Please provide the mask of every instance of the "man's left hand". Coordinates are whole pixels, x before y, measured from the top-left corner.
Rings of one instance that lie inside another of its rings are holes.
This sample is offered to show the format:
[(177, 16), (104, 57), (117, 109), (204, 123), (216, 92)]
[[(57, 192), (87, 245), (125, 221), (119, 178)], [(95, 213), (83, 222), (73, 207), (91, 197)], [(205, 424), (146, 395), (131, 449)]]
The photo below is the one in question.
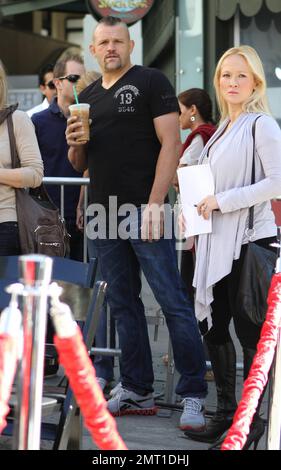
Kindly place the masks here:
[(154, 203), (152, 204), (147, 204), (147, 205), (142, 214), (141, 236), (142, 240), (150, 242), (157, 241), (163, 236), (164, 230), (164, 210), (162, 206), (158, 204)]

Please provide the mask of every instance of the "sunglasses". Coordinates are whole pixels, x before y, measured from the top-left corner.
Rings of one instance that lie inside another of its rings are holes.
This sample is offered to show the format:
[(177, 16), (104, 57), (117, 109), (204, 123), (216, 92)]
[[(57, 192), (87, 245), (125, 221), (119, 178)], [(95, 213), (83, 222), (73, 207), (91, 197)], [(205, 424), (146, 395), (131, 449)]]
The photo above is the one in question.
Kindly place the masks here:
[(80, 78), (80, 75), (72, 74), (66, 76), (60, 77), (57, 79), (62, 80), (66, 79), (70, 82), (72, 83), (76, 83)]
[(52, 80), (50, 80), (46, 85), (49, 89), (54, 90), (56, 88)]

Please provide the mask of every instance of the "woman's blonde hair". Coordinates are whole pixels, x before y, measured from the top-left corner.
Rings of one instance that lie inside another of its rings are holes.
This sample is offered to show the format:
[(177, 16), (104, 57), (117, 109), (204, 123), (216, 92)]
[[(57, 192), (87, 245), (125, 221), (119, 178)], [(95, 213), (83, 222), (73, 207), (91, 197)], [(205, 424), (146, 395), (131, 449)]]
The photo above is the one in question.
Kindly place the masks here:
[(6, 107), (7, 105), (7, 93), (8, 95), (7, 86), (7, 80), (5, 70), (1, 60), (0, 61), (0, 109), (2, 109)]
[(216, 92), (217, 101), (221, 115), (221, 121), (228, 117), (228, 106), (220, 91), (220, 78), (222, 66), (225, 59), (233, 55), (240, 55), (245, 59), (253, 74), (256, 85), (251, 97), (242, 105), (243, 112), (259, 112), (269, 114), (271, 114), (269, 108), (266, 92), (266, 80), (263, 66), (260, 58), (255, 50), (251, 47), (246, 45), (241, 46), (231, 48), (224, 53), (220, 59), (217, 65), (214, 77), (214, 85)]
[(83, 74), (77, 82), (76, 86), (76, 90), (78, 94), (83, 91), (86, 87), (98, 79), (102, 75), (98, 72), (94, 71), (88, 71), (84, 74)]

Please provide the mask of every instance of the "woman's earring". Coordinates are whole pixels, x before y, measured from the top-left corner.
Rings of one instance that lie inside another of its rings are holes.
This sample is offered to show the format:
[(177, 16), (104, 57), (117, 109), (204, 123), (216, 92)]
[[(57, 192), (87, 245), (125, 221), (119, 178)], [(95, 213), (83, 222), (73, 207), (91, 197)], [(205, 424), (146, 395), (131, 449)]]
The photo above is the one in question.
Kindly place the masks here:
[(190, 120), (191, 122), (195, 122), (196, 119), (195, 116), (191, 116)]

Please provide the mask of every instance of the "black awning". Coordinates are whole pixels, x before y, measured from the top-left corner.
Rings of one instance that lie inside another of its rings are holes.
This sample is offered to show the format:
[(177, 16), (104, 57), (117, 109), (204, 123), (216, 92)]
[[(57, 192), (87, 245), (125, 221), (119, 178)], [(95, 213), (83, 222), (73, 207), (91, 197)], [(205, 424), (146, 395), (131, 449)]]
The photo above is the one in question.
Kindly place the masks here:
[(219, 19), (224, 20), (229, 20), (235, 13), (238, 7), (244, 16), (250, 17), (254, 16), (259, 12), (263, 5), (267, 5), (266, 6), (270, 12), (275, 13), (281, 13), (281, 0), (216, 0), (216, 14)]
[(7, 16), (21, 14), (34, 11), (41, 10), (61, 11), (66, 12), (88, 13), (88, 11), (85, 0), (33, 0), (29, 1), (21, 0), (23, 1), (15, 0), (8, 0), (0, 3), (0, 12), (2, 16)]

